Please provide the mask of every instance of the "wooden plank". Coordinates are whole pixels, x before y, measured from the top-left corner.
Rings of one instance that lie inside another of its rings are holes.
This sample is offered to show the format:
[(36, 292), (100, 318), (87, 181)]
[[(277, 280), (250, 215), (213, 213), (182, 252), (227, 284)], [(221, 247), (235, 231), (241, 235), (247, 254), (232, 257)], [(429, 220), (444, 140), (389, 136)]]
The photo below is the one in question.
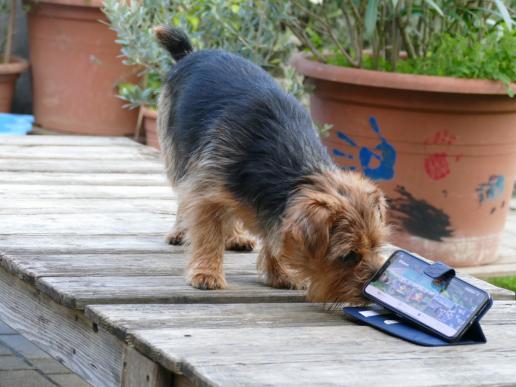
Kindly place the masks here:
[(494, 277), (509, 276), (516, 276), (516, 254), (514, 257), (514, 262), (505, 264), (498, 264), (498, 263), (482, 266), (472, 267), (459, 269), (461, 273), (465, 273), (482, 279), (486, 279)]
[(0, 185), (26, 184), (24, 185), (103, 185), (112, 186), (116, 185), (131, 186), (137, 185), (150, 186), (169, 186), (164, 174), (152, 173), (141, 173), (137, 174), (125, 173), (105, 173), (99, 174), (75, 173), (67, 172), (63, 173), (59, 172), (33, 172), (29, 171), (21, 172), (10, 172), (0, 171)]
[(85, 310), (85, 314), (89, 319), (126, 342), (133, 343), (132, 332), (138, 330), (169, 329), (190, 327), (215, 329), (216, 328), (265, 327), (288, 327), (327, 326), (347, 324), (351, 324), (340, 311), (327, 311), (321, 304), (299, 303), (265, 303), (237, 304), (136, 304), (122, 305), (118, 304), (104, 305), (88, 305)]
[(0, 200), (7, 199), (23, 199), (27, 200), (31, 199), (35, 200), (50, 199), (108, 199), (112, 198), (119, 199), (174, 199), (175, 195), (170, 187), (164, 186), (123, 186), (119, 185), (115, 186), (103, 185), (70, 185), (66, 186), (60, 185), (55, 186), (51, 185), (40, 185), (36, 190), (33, 185), (19, 184), (2, 185), (0, 192)]
[(95, 277), (41, 277), (36, 282), (36, 286), (55, 301), (67, 307), (75, 309), (84, 309), (85, 305), (94, 304), (162, 303), (250, 303), (273, 302), (304, 302), (304, 291), (271, 288), (258, 281), (256, 275), (227, 275), (229, 288), (221, 290), (199, 290), (187, 285), (183, 276), (133, 276), (129, 277), (117, 276)]
[(124, 369), (121, 384), (122, 387), (170, 387), (172, 384), (172, 375), (160, 365), (150, 360), (131, 347), (128, 347), (125, 352), (124, 359)]
[(0, 146), (5, 145), (10, 146), (14, 145), (37, 146), (45, 145), (62, 146), (109, 146), (120, 145), (132, 147), (142, 147), (142, 145), (129, 138), (121, 137), (82, 136), (43, 136), (32, 135), (28, 136), (2, 136)]
[(121, 254), (125, 253), (129, 254), (136, 253), (162, 253), (179, 249), (183, 250), (183, 247), (170, 246), (164, 242), (164, 234), (160, 235), (149, 234), (145, 235), (136, 234), (130, 235), (97, 235), (93, 238), (87, 236), (70, 234), (64, 238), (59, 234), (50, 234), (46, 235), (40, 234), (10, 235), (4, 235), (0, 234), (0, 251), (10, 254), (65, 254), (87, 253), (91, 254), (100, 253), (116, 253)]
[[(257, 304), (167, 304), (88, 305), (85, 310), (85, 314), (89, 319), (124, 341), (132, 343), (134, 339), (132, 333), (136, 331), (166, 329), (182, 329), (186, 327), (191, 327), (197, 329), (206, 329), (256, 327), (267, 328), (284, 327), (304, 327), (353, 325), (354, 323), (347, 319), (340, 310), (328, 310), (321, 304), (299, 303), (261, 303)], [(505, 324), (516, 324), (516, 316), (513, 312), (513, 301), (495, 301), (497, 307), (492, 309), (482, 320), (482, 325)]]
[(20, 145), (4, 145), (0, 147), (0, 159), (12, 159), (16, 162), (25, 162), (25, 160), (46, 160), (53, 159), (76, 160), (157, 160), (159, 157), (159, 151), (150, 147), (133, 147), (125, 145), (121, 145), (93, 146), (85, 147), (81, 145), (77, 146), (47, 145), (30, 146)]
[(100, 213), (78, 214), (51, 214), (25, 215), (21, 217), (18, 215), (3, 215), (0, 225), (0, 234), (5, 235), (18, 235), (29, 234), (33, 235), (42, 234), (58, 234), (60, 238), (70, 234), (87, 236), (98, 235), (131, 234), (153, 234), (165, 236), (172, 226), (175, 220), (175, 216), (166, 214), (138, 213), (114, 213), (104, 214)]
[(21, 160), (17, 162), (12, 159), (0, 159), (0, 170), (15, 172), (57, 172), (96, 173), (161, 173), (164, 169), (161, 163), (157, 161), (152, 160), (100, 160), (93, 163), (91, 160), (54, 160), (50, 159), (34, 160)]
[(192, 326), (133, 331), (135, 348), (169, 369), (185, 375), (196, 384), (211, 386), (260, 386), (267, 385), (298, 386), (301, 380), (303, 385), (338, 386), (343, 384), (356, 386), (389, 385), (429, 386), (444, 385), (507, 385), (516, 384), (516, 373), (513, 368), (516, 361), (516, 304), (511, 302), (502, 304), (496, 303), (492, 310), (502, 309), (498, 313), (511, 316), (509, 321), (493, 320), (483, 327), (488, 339), (487, 344), (470, 346), (439, 347), (433, 348), (417, 346), (391, 337), (369, 327), (343, 323), (339, 325), (298, 327), (250, 327), (206, 328), (196, 328)]
[(176, 215), (177, 203), (174, 199), (141, 199), (121, 200), (117, 198), (99, 199), (95, 199), (2, 199), (0, 209), (0, 215), (35, 215), (50, 214), (54, 215), (61, 214), (74, 214), (79, 215), (93, 213), (125, 213), (130, 212), (135, 214), (142, 213), (138, 216), (144, 216), (149, 213), (159, 214)]
[[(92, 276), (182, 276), (189, 258), (184, 249), (178, 248), (170, 252), (164, 253), (140, 254), (71, 254), (49, 255), (32, 254), (26, 255), (12, 255), (0, 253), (0, 265), (11, 273), (31, 283), (40, 277), (81, 276), (87, 277)], [(257, 253), (240, 253), (226, 252), (224, 259), (225, 274), (234, 275), (251, 275), (256, 274), (256, 263)]]
[(54, 302), (48, 297), (1, 269), (0, 272), (0, 319), (4, 321), (62, 363), (67, 367), (80, 375), (94, 386), (118, 386), (120, 383), (123, 364), (123, 352), (124, 344), (102, 328), (94, 325), (84, 317), (83, 313), (78, 311), (72, 311)]

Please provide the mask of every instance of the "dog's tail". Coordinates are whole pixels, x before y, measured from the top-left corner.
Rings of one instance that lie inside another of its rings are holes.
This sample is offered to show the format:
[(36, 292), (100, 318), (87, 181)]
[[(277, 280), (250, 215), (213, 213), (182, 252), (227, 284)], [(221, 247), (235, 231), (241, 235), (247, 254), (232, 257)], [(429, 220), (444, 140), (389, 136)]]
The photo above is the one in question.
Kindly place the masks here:
[(180, 60), (193, 51), (193, 48), (189, 38), (188, 37), (185, 32), (180, 29), (171, 27), (159, 26), (154, 29), (156, 37), (162, 46), (169, 52), (176, 62)]

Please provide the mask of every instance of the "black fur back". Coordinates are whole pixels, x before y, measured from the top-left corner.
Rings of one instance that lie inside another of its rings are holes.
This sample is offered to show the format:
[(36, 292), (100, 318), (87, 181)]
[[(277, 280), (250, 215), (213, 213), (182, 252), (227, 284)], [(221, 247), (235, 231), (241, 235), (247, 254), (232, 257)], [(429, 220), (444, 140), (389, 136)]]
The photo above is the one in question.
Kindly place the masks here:
[(258, 218), (266, 228), (278, 220), (284, 211), (289, 194), (309, 175), (319, 171), (323, 167), (334, 168), (317, 135), (308, 112), (296, 99), (282, 91), (273, 78), (259, 67), (238, 56), (216, 50), (205, 50), (190, 54), (177, 63), (167, 82), (170, 111), (165, 135), (171, 139), (174, 150), (173, 158), (178, 182), (190, 173), (197, 172), (187, 170), (189, 159), (203, 159), (208, 167), (213, 169), (213, 173), (223, 178), (227, 188), (236, 196), (257, 210)]

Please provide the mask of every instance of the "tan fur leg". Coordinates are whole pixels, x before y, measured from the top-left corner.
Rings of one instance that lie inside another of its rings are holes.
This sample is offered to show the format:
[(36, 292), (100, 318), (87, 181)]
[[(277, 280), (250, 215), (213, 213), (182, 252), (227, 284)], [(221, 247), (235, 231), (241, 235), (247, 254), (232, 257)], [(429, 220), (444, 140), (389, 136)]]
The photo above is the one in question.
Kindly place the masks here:
[(287, 274), (278, 262), (277, 258), (272, 255), (270, 249), (264, 246), (260, 252), (257, 263), (257, 268), (259, 272), (261, 272), (264, 278), (264, 283), (269, 286), (276, 288), (288, 288), (292, 289), (297, 288), (290, 280)]
[(182, 214), (183, 211), (182, 206), (182, 201), (178, 199), (178, 205), (176, 217), (175, 224), (167, 234), (165, 238), (166, 242), (171, 245), (183, 245), (185, 238), (186, 228), (183, 223)]
[(235, 221), (229, 225), (230, 229), (226, 235), (225, 240), (225, 250), (242, 251), (252, 251), (254, 248), (256, 243), (255, 239), (251, 237), (243, 227), (242, 223), (239, 221)]
[(192, 246), (192, 255), (187, 270), (187, 280), (194, 287), (200, 289), (221, 289), (227, 286), (225, 279), (223, 270), (224, 238), (224, 228), (223, 223), (226, 216), (224, 207), (210, 200), (191, 198), (195, 204), (188, 213), (185, 213), (185, 222), (188, 226), (187, 234)]

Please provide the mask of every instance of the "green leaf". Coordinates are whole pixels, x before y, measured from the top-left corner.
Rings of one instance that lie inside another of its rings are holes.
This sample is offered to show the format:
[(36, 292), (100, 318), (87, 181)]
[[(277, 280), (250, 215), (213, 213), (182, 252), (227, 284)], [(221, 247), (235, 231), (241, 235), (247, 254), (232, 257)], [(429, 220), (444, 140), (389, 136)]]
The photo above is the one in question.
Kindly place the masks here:
[(443, 12), (439, 6), (439, 5), (432, 0), (425, 0), (426, 3), (437, 12), (440, 16), (444, 17), (444, 13)]
[(502, 0), (494, 0), (495, 3), (497, 7), (501, 14), (502, 18), (503, 18), (508, 29), (511, 30), (513, 21), (512, 20), (508, 10)]
[(366, 36), (371, 37), (376, 29), (376, 24), (378, 16), (378, 0), (368, 0), (364, 21), (365, 27)]

